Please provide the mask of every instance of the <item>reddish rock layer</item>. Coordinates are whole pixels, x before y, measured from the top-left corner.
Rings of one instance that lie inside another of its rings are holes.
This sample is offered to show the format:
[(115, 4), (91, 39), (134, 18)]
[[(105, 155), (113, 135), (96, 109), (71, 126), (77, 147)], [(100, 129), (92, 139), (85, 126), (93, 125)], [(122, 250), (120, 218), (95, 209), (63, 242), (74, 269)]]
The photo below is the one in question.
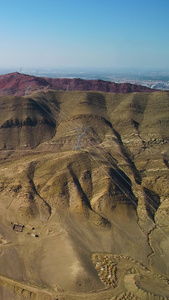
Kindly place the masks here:
[(18, 73), (18, 72), (8, 74), (4, 75), (0, 75), (0, 95), (16, 95), (20, 96), (27, 95), (33, 91), (53, 89), (58, 90), (73, 90), (94, 91), (98, 91), (116, 93), (121, 93), (142, 92), (150, 92), (154, 91), (154, 90), (144, 86), (127, 83), (116, 83), (108, 81), (98, 80), (87, 80), (76, 78), (72, 79), (60, 78), (49, 78), (32, 76)]

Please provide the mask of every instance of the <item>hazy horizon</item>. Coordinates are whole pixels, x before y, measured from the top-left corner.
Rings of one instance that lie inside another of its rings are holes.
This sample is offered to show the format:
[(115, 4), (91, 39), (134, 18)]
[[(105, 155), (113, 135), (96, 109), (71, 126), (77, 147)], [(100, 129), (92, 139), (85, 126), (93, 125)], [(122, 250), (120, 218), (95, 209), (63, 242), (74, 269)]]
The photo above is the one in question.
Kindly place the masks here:
[(39, 74), (54, 74), (61, 73), (65, 74), (74, 73), (85, 74), (83, 73), (89, 74), (93, 73), (114, 74), (116, 75), (121, 74), (150, 74), (152, 75), (157, 74), (161, 74), (163, 73), (168, 75), (169, 73), (169, 68), (164, 68), (160, 69), (156, 68), (121, 68), (123, 67), (115, 68), (98, 68), (78, 67), (27, 67), (1, 67), (0, 65), (0, 72), (1, 76), (3, 74), (12, 73), (16, 72), (24, 74), (33, 74), (39, 76)]

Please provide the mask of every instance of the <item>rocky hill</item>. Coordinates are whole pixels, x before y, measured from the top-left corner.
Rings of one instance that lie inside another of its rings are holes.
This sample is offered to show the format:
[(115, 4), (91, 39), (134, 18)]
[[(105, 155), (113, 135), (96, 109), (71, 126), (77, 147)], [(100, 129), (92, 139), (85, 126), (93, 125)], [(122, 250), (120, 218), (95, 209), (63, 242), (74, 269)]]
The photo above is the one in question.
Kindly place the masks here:
[(144, 92), (151, 92), (156, 91), (144, 86), (127, 83), (116, 83), (108, 81), (98, 80), (85, 80), (78, 78), (71, 79), (63, 78), (48, 78), (32, 76), (19, 73), (15, 72), (16, 73), (12, 73), (4, 75), (0, 75), (0, 95), (12, 95), (23, 96), (39, 90), (44, 90), (44, 91), (49, 89), (60, 90), (64, 91), (67, 90), (72, 91), (70, 90), (89, 91), (97, 91), (119, 93)]
[[(26, 96), (0, 96), (0, 262), (0, 299), (6, 300), (43, 299), (49, 300), (60, 299), (98, 299), (102, 300), (125, 299), (169, 299), (169, 251), (169, 188), (168, 184), (169, 180), (169, 92), (139, 93), (109, 93), (85, 91), (60, 91), (48, 90), (35, 92)], [(53, 87), (52, 80), (46, 84), (46, 78), (42, 84), (45, 89), (49, 83)], [(24, 94), (25, 88), (22, 82), (21, 90)], [(10, 75), (19, 78), (24, 75)]]

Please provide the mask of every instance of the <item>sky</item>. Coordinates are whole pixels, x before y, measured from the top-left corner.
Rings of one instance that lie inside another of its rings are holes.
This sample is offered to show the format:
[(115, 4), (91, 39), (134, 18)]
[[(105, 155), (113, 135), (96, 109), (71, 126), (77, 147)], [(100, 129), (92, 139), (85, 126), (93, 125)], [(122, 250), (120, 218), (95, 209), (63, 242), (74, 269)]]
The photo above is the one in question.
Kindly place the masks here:
[(152, 69), (169, 70), (169, 0), (58, 0), (0, 0), (0, 68), (23, 68), (27, 67), (34, 68), (116, 68)]

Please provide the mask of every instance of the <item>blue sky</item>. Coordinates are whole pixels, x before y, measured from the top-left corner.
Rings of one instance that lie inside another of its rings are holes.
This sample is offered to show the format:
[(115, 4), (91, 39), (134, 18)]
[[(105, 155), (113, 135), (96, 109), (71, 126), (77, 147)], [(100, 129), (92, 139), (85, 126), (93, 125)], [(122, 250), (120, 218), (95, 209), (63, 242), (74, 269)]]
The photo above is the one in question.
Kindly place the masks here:
[(169, 69), (169, 0), (58, 0), (0, 0), (0, 67), (12, 67), (16, 68), (33, 67), (38, 68), (42, 67), (65, 68), (79, 68), (83, 67), (92, 68), (126, 68), (157, 69)]

